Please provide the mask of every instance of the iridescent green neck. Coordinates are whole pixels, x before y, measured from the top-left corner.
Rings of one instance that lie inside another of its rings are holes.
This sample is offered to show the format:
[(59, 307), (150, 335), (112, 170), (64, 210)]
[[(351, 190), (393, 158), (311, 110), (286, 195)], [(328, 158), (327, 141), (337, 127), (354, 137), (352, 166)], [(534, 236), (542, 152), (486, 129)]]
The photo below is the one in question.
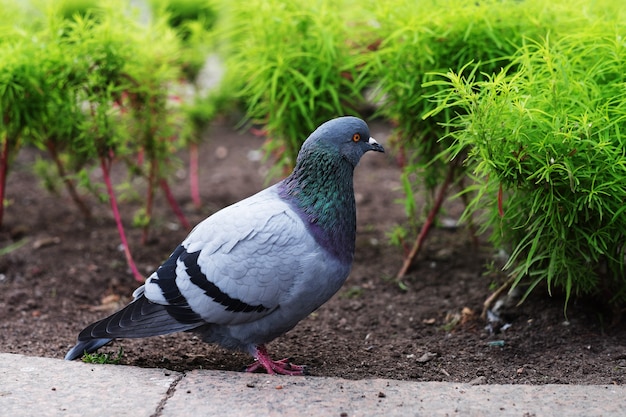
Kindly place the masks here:
[(308, 226), (312, 234), (318, 243), (333, 255), (344, 262), (351, 263), (354, 252), (356, 229), (356, 213), (353, 186), (353, 165), (335, 153), (321, 149), (302, 150), (296, 166), (292, 174), (280, 183), (279, 188), (280, 195), (291, 204)]

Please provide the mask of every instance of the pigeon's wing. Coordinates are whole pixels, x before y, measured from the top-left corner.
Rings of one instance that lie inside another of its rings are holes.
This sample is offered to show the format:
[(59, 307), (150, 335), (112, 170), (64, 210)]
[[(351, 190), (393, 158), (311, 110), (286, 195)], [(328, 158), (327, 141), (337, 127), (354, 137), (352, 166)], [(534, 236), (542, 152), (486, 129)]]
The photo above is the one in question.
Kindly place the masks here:
[(283, 303), (290, 301), (290, 296), (306, 274), (306, 267), (314, 259), (319, 259), (320, 249), (302, 221), (287, 203), (278, 197), (275, 186), (216, 213), (198, 225), (167, 261), (146, 281), (145, 296), (152, 301), (169, 307), (167, 311), (180, 321), (201, 319), (206, 322), (224, 325), (251, 322), (271, 313)]

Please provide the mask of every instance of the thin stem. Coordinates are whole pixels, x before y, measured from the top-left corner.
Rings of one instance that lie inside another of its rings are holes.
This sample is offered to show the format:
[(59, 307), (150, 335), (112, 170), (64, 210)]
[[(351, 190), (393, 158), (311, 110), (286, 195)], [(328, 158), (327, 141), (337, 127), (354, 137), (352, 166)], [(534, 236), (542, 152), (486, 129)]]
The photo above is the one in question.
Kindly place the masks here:
[(395, 278), (401, 279), (405, 276), (414, 260), (417, 256), (439, 211), (444, 200), (447, 191), (454, 177), (455, 168), (455, 164), (450, 164), (444, 183), (441, 186), (437, 195), (433, 206), (430, 211), (424, 224), (421, 229), (411, 250), (408, 256), (404, 259), (402, 267)]
[(140, 282), (144, 282), (144, 277), (139, 272), (132, 257), (126, 236), (122, 222), (110, 177), (110, 160), (107, 161), (106, 157), (102, 156), (100, 158), (102, 172), (109, 197), (112, 210), (117, 226), (118, 232), (123, 246), (126, 259), (135, 279)]
[(145, 211), (146, 219), (146, 223), (143, 228), (142, 240), (142, 244), (147, 245), (150, 223), (151, 223), (153, 202), (154, 198), (154, 192), (156, 173), (156, 159), (151, 159), (150, 164), (150, 170), (148, 180), (148, 185), (146, 202)]
[(195, 208), (199, 210), (202, 204), (200, 195), (199, 186), (199, 165), (198, 161), (199, 157), (199, 151), (197, 143), (190, 143), (189, 148), (190, 179), (190, 190), (193, 203)]
[(0, 156), (0, 226), (2, 225), (4, 210), (4, 202), (6, 187), (6, 180), (8, 172), (9, 156), (9, 137), (5, 135), (5, 139)]
[(181, 224), (185, 229), (190, 230), (191, 226), (180, 207), (176, 201), (167, 182), (165, 178), (161, 178), (159, 183), (170, 206), (175, 214), (178, 218)]
[(70, 196), (81, 212), (86, 219), (91, 218), (91, 210), (77, 192), (74, 181), (66, 175), (65, 169), (61, 161), (54, 141), (50, 140), (47, 144), (48, 151), (56, 165), (58, 174), (63, 181)]
[(513, 275), (507, 279), (507, 281), (503, 284), (484, 301), (483, 305), (483, 309), (480, 317), (484, 320), (487, 316), (487, 312), (499, 297), (505, 292), (509, 290), (512, 286), (517, 276)]

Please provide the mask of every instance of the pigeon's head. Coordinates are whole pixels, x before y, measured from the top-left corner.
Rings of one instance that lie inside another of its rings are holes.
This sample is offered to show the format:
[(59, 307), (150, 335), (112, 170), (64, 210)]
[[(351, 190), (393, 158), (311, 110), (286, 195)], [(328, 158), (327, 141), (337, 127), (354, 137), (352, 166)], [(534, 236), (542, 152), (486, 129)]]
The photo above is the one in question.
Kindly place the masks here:
[(312, 133), (302, 146), (300, 155), (308, 154), (310, 151), (321, 150), (334, 153), (345, 159), (354, 166), (356, 166), (363, 154), (370, 150), (380, 152), (384, 152), (384, 148), (371, 136), (367, 124), (362, 120), (356, 117), (347, 116), (333, 119), (322, 124)]

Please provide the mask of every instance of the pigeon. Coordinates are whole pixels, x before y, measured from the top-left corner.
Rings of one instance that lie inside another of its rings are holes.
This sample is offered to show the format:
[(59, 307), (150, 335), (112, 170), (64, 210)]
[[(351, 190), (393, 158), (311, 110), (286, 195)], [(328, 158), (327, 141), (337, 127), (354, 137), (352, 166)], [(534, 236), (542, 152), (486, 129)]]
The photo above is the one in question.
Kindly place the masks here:
[(264, 371), (269, 374), (302, 375), (306, 373), (306, 366), (291, 364), (288, 359), (272, 360), (267, 351), (266, 344), (285, 333), (331, 298), (345, 282), (351, 269), (355, 250), (356, 210), (353, 186), (353, 173), (362, 156), (369, 151), (384, 152), (384, 148), (371, 136), (367, 124), (359, 118), (348, 116), (333, 119), (322, 124), (303, 143), (291, 174), (279, 182), (251, 196), (218, 211), (198, 224), (160, 267), (133, 294), (133, 301), (121, 310), (88, 326), (78, 334), (78, 343), (65, 355), (65, 360), (73, 360), (95, 351), (115, 338), (140, 338), (184, 331), (195, 332), (206, 342), (249, 353), (255, 362), (245, 369), (250, 372)]

